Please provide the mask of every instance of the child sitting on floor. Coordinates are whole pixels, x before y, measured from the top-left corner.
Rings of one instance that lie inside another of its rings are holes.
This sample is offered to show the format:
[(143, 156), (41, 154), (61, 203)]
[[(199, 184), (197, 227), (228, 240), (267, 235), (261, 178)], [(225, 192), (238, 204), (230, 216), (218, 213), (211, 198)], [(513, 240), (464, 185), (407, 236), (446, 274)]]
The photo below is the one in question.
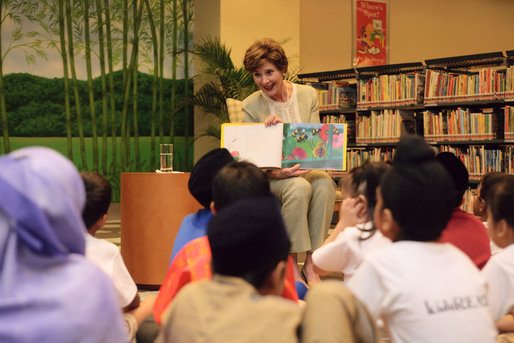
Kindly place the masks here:
[(5, 343), (52, 342), (100, 343), (107, 342), (129, 342), (113, 285), (109, 277), (84, 256), (86, 228), (81, 216), (86, 200), (84, 185), (75, 166), (57, 151), (41, 147), (28, 147), (0, 156), (0, 342)]
[(109, 181), (99, 174), (95, 172), (82, 172), (81, 175), (86, 191), (86, 203), (82, 216), (88, 232), (86, 236), (86, 258), (94, 263), (110, 277), (115, 287), (118, 297), (119, 303), (122, 308), (130, 339), (134, 339), (138, 328), (145, 318), (152, 315), (152, 308), (155, 301), (155, 296), (148, 297), (141, 303), (137, 287), (128, 271), (121, 256), (119, 248), (114, 244), (108, 241), (94, 237), (95, 233), (104, 226), (107, 220), (107, 212), (111, 202), (112, 189)]
[(491, 238), (499, 248), (504, 249), (491, 258), (482, 271), (482, 272), (488, 283), (488, 289), (489, 301), (494, 318), (497, 322), (498, 329), (502, 331), (514, 331), (514, 322), (511, 315), (514, 314), (514, 176), (510, 175), (505, 175), (502, 180), (495, 184), (486, 195), (487, 206), (488, 230)]
[[(161, 326), (163, 313), (177, 293), (183, 286), (191, 282), (208, 279), (211, 277), (210, 263), (212, 258), (207, 237), (203, 236), (195, 239), (186, 244), (174, 258), (159, 291), (153, 310), (156, 321)], [(230, 204), (244, 198), (271, 195), (268, 182), (263, 172), (253, 164), (245, 161), (229, 163), (220, 170), (215, 177), (212, 184), (213, 193), (211, 207), (214, 216), (222, 211)], [(283, 293), (284, 297), (297, 302), (298, 300), (293, 273), (293, 261), (289, 258), (286, 276), (286, 285)]]
[[(487, 206), (486, 195), (494, 185), (500, 182), (507, 174), (500, 172), (489, 172), (483, 176), (477, 188), (477, 193), (473, 201), (473, 214), (479, 218), (486, 227), (488, 218), (487, 211)], [(501, 251), (501, 249), (496, 245), (492, 239), (490, 239), (491, 256)]]
[(189, 214), (183, 219), (174, 241), (169, 265), (171, 265), (174, 258), (184, 245), (197, 238), (205, 236), (207, 225), (212, 218), (210, 207), (212, 200), (212, 183), (215, 176), (222, 167), (234, 160), (229, 151), (223, 148), (219, 148), (211, 151), (202, 156), (192, 168), (188, 184), (189, 193), (204, 207), (195, 213)]
[(471, 214), (459, 208), (463, 202), (463, 198), (468, 186), (469, 174), (464, 163), (451, 152), (442, 152), (436, 155), (436, 159), (446, 170), (453, 180), (453, 208), (452, 215), (441, 235), (439, 239), (439, 243), (451, 243), (465, 253), (480, 270), (484, 267), (491, 255), (490, 242), (485, 226), (475, 217)]
[(239, 200), (220, 211), (209, 223), (207, 233), (212, 255), (213, 278), (209, 280), (200, 281), (188, 284), (179, 292), (164, 314), (163, 326), (156, 342), (237, 342), (298, 342), (297, 334), (301, 319), (301, 308), (294, 303), (279, 297), (283, 289), (290, 242), (282, 218), (278, 201), (272, 196)]
[(451, 244), (436, 243), (452, 214), (453, 206), (452, 180), (442, 165), (436, 161), (434, 151), (420, 137), (408, 136), (401, 139), (391, 168), (384, 175), (377, 190), (377, 203), (375, 207), (374, 221), (380, 231), (394, 242), (368, 256), (347, 285), (376, 318), (381, 318), (388, 329), (393, 342), (495, 342), (496, 331), (488, 306), (485, 281), (479, 271), (465, 254)]
[(354, 168), (341, 182), (344, 187), (341, 191), (345, 197), (341, 206), (340, 218), (333, 232), (326, 240), (323, 246), (314, 251), (312, 258), (317, 271), (321, 275), (331, 272), (343, 272), (345, 282), (348, 282), (358, 266), (362, 263), (364, 256), (391, 243), (390, 239), (382, 235), (375, 227), (372, 220), (376, 199), (376, 190), (381, 178), (389, 166), (383, 162), (367, 162), (362, 166)]

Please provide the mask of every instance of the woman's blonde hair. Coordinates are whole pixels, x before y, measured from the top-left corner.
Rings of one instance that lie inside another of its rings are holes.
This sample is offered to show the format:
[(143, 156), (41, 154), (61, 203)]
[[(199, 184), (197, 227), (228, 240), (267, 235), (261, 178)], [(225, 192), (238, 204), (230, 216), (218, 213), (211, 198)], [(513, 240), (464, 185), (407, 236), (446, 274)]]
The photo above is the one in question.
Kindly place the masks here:
[(288, 60), (283, 48), (278, 42), (270, 38), (266, 38), (255, 41), (246, 51), (243, 62), (246, 70), (252, 73), (256, 71), (260, 66), (267, 62), (272, 63), (276, 68), (285, 73), (288, 68)]

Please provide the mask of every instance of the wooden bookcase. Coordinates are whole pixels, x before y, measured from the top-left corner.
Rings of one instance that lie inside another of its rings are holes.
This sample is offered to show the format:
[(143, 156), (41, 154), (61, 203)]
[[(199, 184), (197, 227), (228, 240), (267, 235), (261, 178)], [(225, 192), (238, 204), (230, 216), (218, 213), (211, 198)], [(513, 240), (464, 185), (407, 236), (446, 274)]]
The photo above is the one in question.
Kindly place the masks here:
[(355, 68), (317, 73), (299, 74), (299, 79), (312, 83), (323, 83), (345, 81), (357, 89), (356, 107), (344, 108), (327, 104), (330, 110), (320, 110), (321, 122), (351, 122), (349, 130), (347, 166), (348, 170), (361, 164), (366, 160), (390, 160), (401, 135), (407, 132), (421, 135), (438, 150), (454, 152), (466, 165), (470, 174), (471, 186), (475, 186), (484, 174), (491, 171), (514, 172), (514, 50), (426, 60), (421, 62)]

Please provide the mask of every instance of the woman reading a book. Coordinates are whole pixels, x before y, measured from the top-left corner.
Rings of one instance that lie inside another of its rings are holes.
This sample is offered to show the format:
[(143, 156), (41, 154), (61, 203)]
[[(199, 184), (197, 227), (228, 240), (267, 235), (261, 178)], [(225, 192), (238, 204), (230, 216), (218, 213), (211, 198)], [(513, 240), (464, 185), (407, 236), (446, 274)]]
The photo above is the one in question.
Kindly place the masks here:
[[(332, 218), (336, 185), (326, 172), (316, 170), (312, 171), (303, 169), (298, 164), (293, 167), (266, 171), (271, 190), (282, 203), (282, 212), (291, 241), (291, 256), (296, 263), (298, 253), (306, 251), (306, 258), (302, 272), (304, 280), (309, 283), (320, 281), (319, 277), (314, 271), (312, 261), (312, 251), (320, 247), (326, 236)], [(274, 39), (266, 38), (255, 42), (247, 49), (244, 60), (245, 69), (252, 73), (255, 82), (259, 89), (244, 100), (242, 106), (244, 114), (243, 122), (265, 123), (266, 127), (282, 123), (320, 123), (317, 94), (313, 88), (305, 85), (295, 84), (283, 79), (288, 67), (288, 60), (282, 47)], [(303, 280), (295, 263), (295, 279)]]

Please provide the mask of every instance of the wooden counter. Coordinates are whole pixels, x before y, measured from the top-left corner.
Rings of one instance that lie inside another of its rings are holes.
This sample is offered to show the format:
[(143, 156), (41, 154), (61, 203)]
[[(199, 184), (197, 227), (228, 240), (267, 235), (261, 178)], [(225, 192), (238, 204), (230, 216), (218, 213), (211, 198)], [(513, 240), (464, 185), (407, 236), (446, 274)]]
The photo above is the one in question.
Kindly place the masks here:
[(161, 285), (167, 271), (174, 241), (183, 218), (188, 214), (195, 212), (202, 207), (191, 195), (187, 188), (190, 173), (121, 173), (121, 254), (128, 269), (137, 285), (156, 286)]

